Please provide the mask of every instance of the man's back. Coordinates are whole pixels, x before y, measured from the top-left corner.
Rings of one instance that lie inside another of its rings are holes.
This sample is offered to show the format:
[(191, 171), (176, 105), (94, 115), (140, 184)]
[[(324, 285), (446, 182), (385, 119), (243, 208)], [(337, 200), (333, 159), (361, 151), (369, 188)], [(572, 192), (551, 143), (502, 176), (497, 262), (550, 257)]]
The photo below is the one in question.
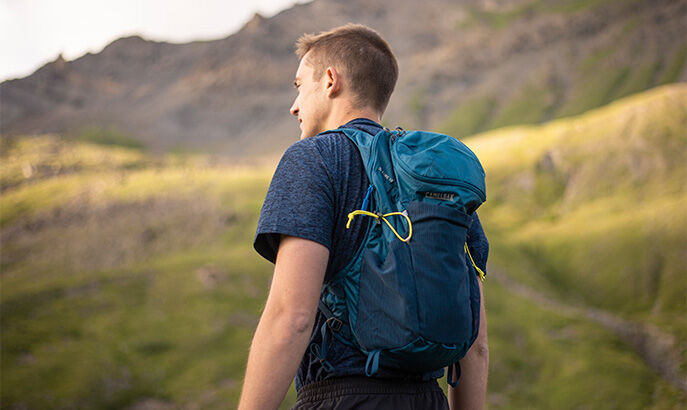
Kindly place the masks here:
[[(348, 264), (362, 243), (369, 219), (362, 219), (351, 225), (351, 229), (345, 229), (348, 212), (359, 209), (369, 183), (358, 151), (354, 144), (341, 132), (312, 137), (293, 144), (284, 155), (275, 173), (263, 206), (254, 245), (256, 250), (268, 260), (275, 260), (279, 234), (294, 235), (320, 243), (330, 249), (330, 257), (325, 277), (325, 281)], [(324, 333), (328, 346), (327, 357), (318, 357), (316, 352), (307, 351), (301, 363), (296, 379), (296, 390), (307, 384), (335, 377), (350, 375), (364, 375), (366, 356), (356, 349), (340, 342), (329, 333)], [(473, 225), (471, 246), (476, 262), (482, 270), (486, 270), (486, 239), (476, 216)], [(422, 374), (410, 374), (390, 369), (381, 368), (377, 377), (416, 380), (437, 378), (442, 376), (443, 370)], [(357, 119), (341, 126), (348, 128), (356, 128), (374, 135), (382, 129), (380, 125), (368, 119)], [(310, 342), (310, 346), (321, 346), (322, 334), (319, 330), (326, 319), (322, 313), (318, 311)], [(325, 359), (334, 369), (327, 372), (319, 360)]]

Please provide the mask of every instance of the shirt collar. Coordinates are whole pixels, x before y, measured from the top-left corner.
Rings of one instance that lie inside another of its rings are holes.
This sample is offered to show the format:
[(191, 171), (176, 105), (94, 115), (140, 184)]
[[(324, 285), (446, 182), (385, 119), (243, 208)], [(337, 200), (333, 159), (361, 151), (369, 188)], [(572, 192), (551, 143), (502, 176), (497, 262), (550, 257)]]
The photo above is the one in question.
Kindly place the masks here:
[(370, 119), (366, 118), (356, 118), (341, 126), (338, 128), (348, 128), (352, 125), (371, 125), (376, 126), (382, 129), (382, 125)]

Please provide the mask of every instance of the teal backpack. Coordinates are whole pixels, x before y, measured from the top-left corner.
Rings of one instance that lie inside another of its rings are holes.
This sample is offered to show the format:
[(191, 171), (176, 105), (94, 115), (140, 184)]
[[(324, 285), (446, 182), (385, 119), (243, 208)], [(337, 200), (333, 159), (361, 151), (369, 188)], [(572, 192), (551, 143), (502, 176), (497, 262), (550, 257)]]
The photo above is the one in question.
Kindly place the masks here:
[[(343, 344), (355, 347), (367, 355), (365, 370), (366, 376), (373, 376), (380, 366), (416, 373), (430, 372), (449, 366), (448, 382), (455, 387), (461, 374), (457, 363), (466, 353), (477, 337), (479, 326), (480, 297), (477, 274), (483, 279), (485, 275), (473, 262), (465, 241), (473, 212), (485, 201), (485, 173), (477, 157), (467, 146), (451, 136), (428, 132), (384, 129), (374, 136), (360, 130), (344, 128), (320, 133), (342, 132), (356, 145), (360, 153), (370, 184), (360, 209), (349, 213), (347, 228), (353, 223), (363, 223), (367, 216), (375, 220), (368, 225), (364, 241), (350, 263), (324, 283), (319, 308), (327, 319), (321, 330), (323, 337), (323, 345), (311, 345), (311, 349), (328, 372), (334, 370), (326, 359), (327, 349), (324, 335), (328, 328)], [(458, 377), (452, 377), (454, 368)]]

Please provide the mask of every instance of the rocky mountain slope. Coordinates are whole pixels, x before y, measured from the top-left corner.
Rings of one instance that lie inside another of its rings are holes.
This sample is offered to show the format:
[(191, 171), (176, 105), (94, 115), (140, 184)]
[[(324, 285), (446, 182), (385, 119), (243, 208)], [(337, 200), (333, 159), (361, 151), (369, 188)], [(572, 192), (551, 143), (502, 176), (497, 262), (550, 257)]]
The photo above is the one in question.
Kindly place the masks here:
[(224, 39), (178, 44), (149, 41), (136, 36), (118, 39), (96, 54), (89, 53), (71, 62), (58, 58), (25, 78), (5, 81), (0, 86), (1, 109), (0, 130), (7, 136), (52, 132), (78, 136), (86, 132), (115, 132), (155, 150), (206, 150), (238, 157), (279, 152), (298, 138), (297, 124), (287, 111), (295, 96), (291, 81), (298, 63), (292, 44), (301, 33), (322, 31), (350, 21), (368, 24), (387, 38), (398, 58), (401, 70), (398, 86), (383, 121), (386, 125), (437, 129), (461, 136), (505, 125), (542, 122), (583, 111), (659, 84), (687, 80), (685, 23), (687, 4), (684, 0), (495, 0), (431, 1), (391, 0), (382, 2), (319, 0), (297, 5), (268, 19), (257, 15), (238, 32)]

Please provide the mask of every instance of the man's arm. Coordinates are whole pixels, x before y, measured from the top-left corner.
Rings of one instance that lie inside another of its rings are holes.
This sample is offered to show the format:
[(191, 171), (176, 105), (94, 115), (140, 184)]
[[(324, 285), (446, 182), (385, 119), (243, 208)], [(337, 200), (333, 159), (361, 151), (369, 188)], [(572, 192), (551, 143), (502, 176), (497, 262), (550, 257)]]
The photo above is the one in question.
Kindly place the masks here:
[(308, 343), (314, 322), (329, 255), (329, 249), (316, 242), (300, 238), (282, 235), (277, 255), (272, 282), (266, 304), (251, 345), (239, 408), (243, 410), (254, 409), (276, 409), (283, 399), (296, 373)]
[(478, 280), (480, 292), (480, 321), (478, 337), (460, 362), (461, 373), (460, 382), (456, 388), (449, 386), (448, 391), (448, 397), (451, 410), (479, 410), (484, 408), (486, 398), (489, 355), (487, 337), (487, 328), (484, 299), (482, 288), (482, 281)]

